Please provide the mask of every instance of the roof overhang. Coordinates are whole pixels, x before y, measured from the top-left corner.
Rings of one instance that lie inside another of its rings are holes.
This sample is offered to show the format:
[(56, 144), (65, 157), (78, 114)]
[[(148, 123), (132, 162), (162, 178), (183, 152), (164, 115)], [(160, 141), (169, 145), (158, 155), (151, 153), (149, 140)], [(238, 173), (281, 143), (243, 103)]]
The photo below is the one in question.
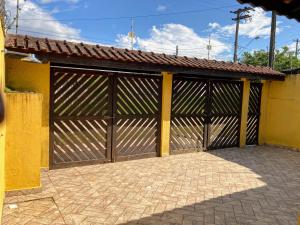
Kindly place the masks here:
[(177, 67), (165, 65), (156, 65), (144, 63), (134, 63), (122, 62), (107, 60), (100, 60), (81, 57), (68, 57), (56, 55), (42, 54), (36, 55), (41, 61), (46, 62), (51, 62), (52, 65), (66, 65), (74, 67), (82, 67), (104, 69), (110, 70), (113, 69), (121, 71), (147, 72), (160, 73), (164, 71), (172, 72), (174, 74), (178, 74), (196, 77), (210, 77), (232, 79), (236, 79), (245, 78), (253, 80), (277, 80), (282, 81), (286, 78), (283, 74), (282, 76), (276, 75), (263, 75), (247, 73), (239, 72), (224, 71), (211, 69), (202, 69), (181, 67)]
[(242, 3), (246, 3), (250, 4), (254, 6), (258, 6), (268, 11), (275, 11), (278, 13), (277, 14), (286, 16), (291, 19), (295, 19), (299, 21), (300, 23), (300, 1), (298, 0), (238, 0), (238, 2)]

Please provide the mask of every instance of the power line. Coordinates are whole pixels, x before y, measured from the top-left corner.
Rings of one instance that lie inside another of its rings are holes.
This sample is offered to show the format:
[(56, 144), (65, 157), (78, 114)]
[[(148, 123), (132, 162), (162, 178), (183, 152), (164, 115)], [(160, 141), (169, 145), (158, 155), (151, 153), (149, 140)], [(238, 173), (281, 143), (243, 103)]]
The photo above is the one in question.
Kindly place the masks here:
[(79, 18), (59, 19), (47, 19), (27, 18), (21, 19), (19, 20), (26, 21), (61, 21), (59, 22), (68, 21), (92, 21), (109, 20), (113, 20), (137, 18), (143, 18), (156, 17), (165, 16), (185, 14), (198, 13), (209, 11), (217, 10), (222, 9), (234, 7), (239, 6), (237, 5), (228, 5), (226, 6), (216, 7), (204, 9), (191, 10), (185, 11), (172, 12), (168, 13), (155, 14), (141, 15), (131, 16), (111, 17), (102, 17), (96, 18), (98, 17), (92, 18), (83, 18), (85, 17)]
[(259, 36), (255, 36), (257, 37), (251, 39), (245, 46), (240, 46), (238, 47), (243, 48), (243, 52), (242, 50), (239, 54), (239, 57), (245, 50), (249, 48), (249, 47), (252, 43), (254, 40), (258, 40), (259, 38)]

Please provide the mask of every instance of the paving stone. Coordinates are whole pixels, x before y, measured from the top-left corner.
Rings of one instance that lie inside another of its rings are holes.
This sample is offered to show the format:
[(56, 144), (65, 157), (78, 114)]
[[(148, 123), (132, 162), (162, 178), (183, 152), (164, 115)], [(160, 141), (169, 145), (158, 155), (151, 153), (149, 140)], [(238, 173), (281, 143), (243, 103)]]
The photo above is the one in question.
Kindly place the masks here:
[[(115, 224), (130, 225), (253, 225), (296, 224), (300, 209), (300, 152), (291, 151), (272, 147), (250, 147), (245, 149), (236, 148), (212, 151), (174, 155), (167, 157), (146, 159), (115, 163), (70, 168), (43, 172), (41, 177), (43, 185), (41, 192), (19, 192), (15, 195), (7, 195), (5, 201), (2, 225), (45, 225), (49, 224), (88, 225), (111, 225)], [(10, 207), (10, 204), (16, 204), (18, 208)]]

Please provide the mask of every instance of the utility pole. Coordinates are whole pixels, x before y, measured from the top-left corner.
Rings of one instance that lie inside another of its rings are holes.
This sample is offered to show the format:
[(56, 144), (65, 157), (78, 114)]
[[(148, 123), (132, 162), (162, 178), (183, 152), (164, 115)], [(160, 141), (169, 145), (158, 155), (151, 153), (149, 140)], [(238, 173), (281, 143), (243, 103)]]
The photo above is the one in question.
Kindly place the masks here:
[(253, 17), (248, 13), (252, 10), (253, 11), (254, 9), (250, 7), (244, 7), (246, 8), (239, 9), (235, 11), (231, 11), (231, 13), (236, 14), (236, 17), (231, 19), (234, 21), (236, 21), (236, 30), (235, 35), (234, 50), (234, 54), (233, 61), (236, 62), (237, 62), (237, 57), (238, 41), (239, 25), (241, 20), (251, 19), (249, 18)]
[(176, 50), (175, 55), (178, 56), (179, 50), (178, 45), (176, 45)]
[(296, 45), (295, 56), (298, 60), (298, 51), (299, 51), (298, 47), (299, 43), (299, 39), (297, 37), (296, 41)]
[(18, 34), (19, 20), (19, 12), (20, 8), (19, 4), (19, 0), (17, 0), (16, 16), (15, 18), (16, 20), (16, 36)]
[(268, 66), (271, 68), (275, 67), (274, 66), (274, 58), (275, 46), (276, 30), (276, 12), (274, 11), (272, 11), (272, 16), (271, 29), (270, 40), (269, 55), (269, 59)]
[(208, 59), (209, 61), (210, 57), (210, 52), (212, 48), (211, 43), (211, 35), (209, 35), (209, 42), (207, 46), (208, 54), (207, 60)]

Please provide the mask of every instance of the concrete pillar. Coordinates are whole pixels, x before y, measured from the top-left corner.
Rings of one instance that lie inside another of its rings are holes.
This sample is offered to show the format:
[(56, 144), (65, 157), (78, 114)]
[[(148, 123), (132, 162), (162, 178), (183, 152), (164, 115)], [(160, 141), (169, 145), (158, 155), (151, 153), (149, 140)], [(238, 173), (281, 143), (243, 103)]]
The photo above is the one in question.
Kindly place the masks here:
[(240, 146), (241, 148), (245, 147), (246, 143), (247, 128), (248, 110), (249, 104), (250, 86), (250, 81), (246, 79), (242, 79), (243, 83), (243, 88), (242, 105), (241, 116), (240, 135)]
[(162, 72), (163, 81), (162, 84), (162, 102), (161, 123), (161, 139), (160, 152), (160, 156), (168, 156), (170, 153), (170, 128), (171, 116), (172, 86), (173, 74), (169, 72)]

